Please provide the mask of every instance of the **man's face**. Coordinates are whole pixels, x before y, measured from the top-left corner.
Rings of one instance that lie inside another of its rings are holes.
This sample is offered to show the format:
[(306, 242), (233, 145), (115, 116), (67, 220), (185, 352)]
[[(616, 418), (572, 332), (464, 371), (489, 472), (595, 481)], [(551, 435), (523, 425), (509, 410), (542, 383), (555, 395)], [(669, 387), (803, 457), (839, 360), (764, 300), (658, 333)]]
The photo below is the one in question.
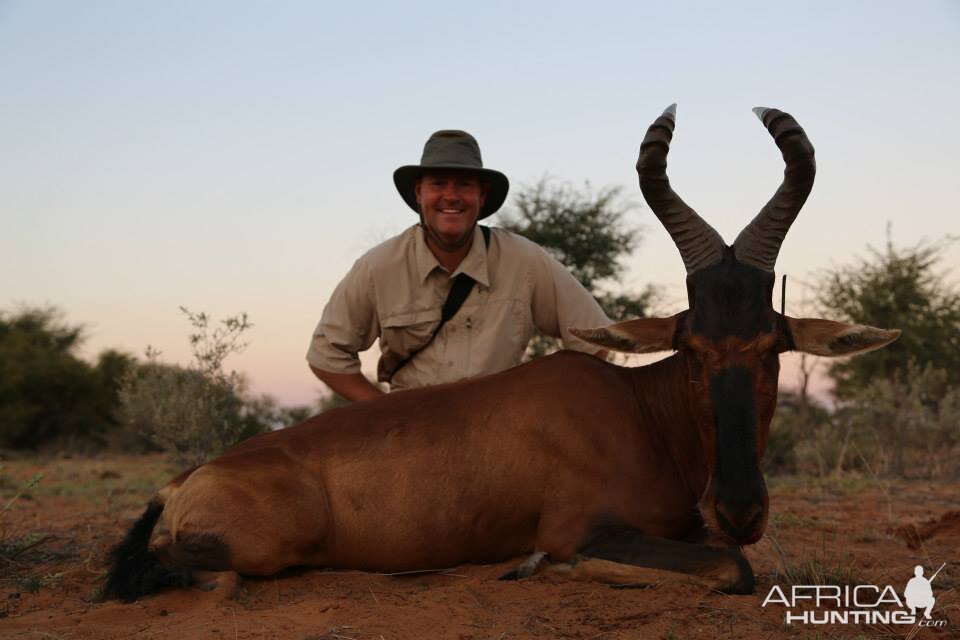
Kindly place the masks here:
[(469, 238), (486, 198), (487, 188), (474, 173), (454, 170), (424, 173), (415, 185), (415, 195), (425, 223), (429, 231), (428, 235), (441, 249), (452, 250), (463, 246)]

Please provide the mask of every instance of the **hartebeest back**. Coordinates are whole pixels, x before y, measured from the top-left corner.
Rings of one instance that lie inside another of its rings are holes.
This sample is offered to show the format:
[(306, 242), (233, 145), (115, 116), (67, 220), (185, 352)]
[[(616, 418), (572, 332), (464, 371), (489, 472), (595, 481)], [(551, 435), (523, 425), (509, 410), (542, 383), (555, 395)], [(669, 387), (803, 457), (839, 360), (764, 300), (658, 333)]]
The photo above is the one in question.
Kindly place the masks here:
[[(626, 352), (677, 351), (673, 356), (646, 367), (622, 368), (582, 354), (562, 352), (496, 375), (459, 383), (405, 391), (319, 415), (293, 427), (250, 438), (215, 460), (182, 474), (162, 488), (113, 554), (105, 595), (130, 600), (169, 584), (187, 584), (194, 569), (230, 570), (249, 575), (268, 575), (298, 565), (393, 571), (441, 568), (467, 562), (491, 562), (534, 552), (512, 575), (523, 578), (547, 560), (573, 568), (589, 566), (584, 557), (613, 562), (600, 563), (599, 577), (611, 579), (637, 565), (709, 577), (715, 586), (741, 592), (753, 589), (750, 567), (737, 551), (675, 541), (748, 544), (762, 537), (767, 517), (767, 494), (759, 466), (776, 400), (780, 352), (794, 349), (821, 355), (850, 355), (889, 344), (900, 332), (780, 315), (772, 309), (773, 270), (780, 244), (811, 189), (815, 171), (813, 150), (803, 130), (790, 115), (773, 109), (756, 110), (786, 159), (785, 178), (776, 194), (730, 246), (672, 191), (666, 175), (666, 158), (674, 128), (675, 108), (671, 107), (646, 131), (637, 165), (643, 196), (674, 239), (686, 266), (689, 309), (672, 317), (639, 319), (576, 334), (600, 346)], [(162, 516), (167, 530), (153, 531)]]

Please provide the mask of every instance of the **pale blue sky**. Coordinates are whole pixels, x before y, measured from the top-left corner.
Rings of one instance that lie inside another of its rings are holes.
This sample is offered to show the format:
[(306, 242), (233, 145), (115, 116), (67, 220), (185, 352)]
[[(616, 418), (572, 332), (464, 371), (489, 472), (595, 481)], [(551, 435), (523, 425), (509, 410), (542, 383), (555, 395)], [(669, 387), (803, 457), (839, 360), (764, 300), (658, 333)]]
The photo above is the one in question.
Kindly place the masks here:
[[(848, 262), (868, 244), (882, 245), (887, 221), (900, 244), (960, 233), (956, 152), (960, 147), (960, 2), (492, 2), (452, 6), (446, 3), (171, 2), (0, 2), (0, 309), (20, 303), (57, 305), (89, 329), (88, 354), (112, 346), (139, 353), (150, 343), (172, 360), (187, 361), (186, 328), (178, 304), (222, 316), (246, 310), (254, 323), (248, 351), (231, 364), (249, 375), (255, 389), (291, 402), (312, 400), (319, 388), (302, 361), (309, 335), (334, 285), (361, 251), (416, 220), (391, 185), (393, 168), (418, 161), (423, 142), (437, 128), (465, 128), (479, 138), (487, 165), (504, 171), (515, 185), (532, 183), (546, 173), (574, 182), (621, 186), (641, 203), (633, 167), (643, 131), (668, 103), (680, 103), (670, 173), (675, 189), (730, 241), (773, 193), (783, 172), (779, 153), (749, 108), (760, 104), (789, 110), (804, 125), (817, 150), (819, 172), (812, 196), (784, 244), (777, 270), (808, 281), (817, 268)], [(630, 262), (627, 285), (660, 284), (666, 288), (665, 313), (683, 307), (682, 264), (668, 237), (644, 205), (629, 220), (645, 229), (644, 243)], [(960, 248), (953, 246), (945, 266), (960, 267)]]

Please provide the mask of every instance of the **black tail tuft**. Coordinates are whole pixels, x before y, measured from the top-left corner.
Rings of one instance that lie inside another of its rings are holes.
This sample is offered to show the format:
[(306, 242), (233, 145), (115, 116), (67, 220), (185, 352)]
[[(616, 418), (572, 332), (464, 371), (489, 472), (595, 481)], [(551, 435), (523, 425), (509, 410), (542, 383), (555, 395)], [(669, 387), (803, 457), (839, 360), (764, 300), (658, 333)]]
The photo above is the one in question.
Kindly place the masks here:
[(162, 566), (156, 553), (148, 549), (149, 541), (153, 530), (164, 508), (160, 501), (151, 501), (144, 512), (131, 528), (122, 542), (111, 550), (110, 555), (111, 564), (103, 591), (103, 599), (119, 599), (130, 603), (142, 596), (169, 586), (189, 586), (193, 581), (190, 569), (173, 569)]

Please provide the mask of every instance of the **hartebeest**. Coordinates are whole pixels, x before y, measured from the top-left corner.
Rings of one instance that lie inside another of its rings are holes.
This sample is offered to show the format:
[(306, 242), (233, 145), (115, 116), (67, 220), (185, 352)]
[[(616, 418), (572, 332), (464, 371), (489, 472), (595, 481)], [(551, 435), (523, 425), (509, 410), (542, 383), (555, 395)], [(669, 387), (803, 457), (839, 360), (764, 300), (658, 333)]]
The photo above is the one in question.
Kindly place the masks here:
[[(563, 564), (573, 573), (593, 562), (602, 576), (630, 575), (630, 567), (641, 566), (709, 577), (712, 585), (739, 592), (752, 590), (754, 576), (735, 546), (758, 541), (766, 525), (769, 502), (759, 465), (776, 401), (780, 352), (791, 350), (830, 356), (849, 355), (884, 346), (900, 332), (782, 315), (772, 309), (773, 271), (780, 244), (810, 191), (815, 173), (814, 150), (793, 117), (774, 109), (755, 110), (782, 152), (787, 167), (781, 188), (730, 246), (673, 192), (665, 173), (676, 113), (672, 105), (646, 131), (637, 165), (643, 196), (672, 237), (686, 265), (689, 309), (669, 318), (640, 319), (575, 333), (597, 345), (625, 352), (677, 351), (673, 356), (647, 366), (626, 369), (583, 354), (562, 352), (492, 376), (453, 384), (404, 391), (318, 415), (298, 425), (251, 438), (212, 461), (184, 473), (162, 488), (113, 554), (105, 595), (130, 600), (168, 584), (186, 583), (193, 569), (228, 570), (261, 577), (297, 565), (388, 571), (444, 568), (462, 563), (491, 562), (534, 552), (512, 575), (527, 576), (544, 561)], [(707, 538), (727, 544), (729, 549), (693, 543)], [(152, 534), (162, 514), (168, 532)]]

